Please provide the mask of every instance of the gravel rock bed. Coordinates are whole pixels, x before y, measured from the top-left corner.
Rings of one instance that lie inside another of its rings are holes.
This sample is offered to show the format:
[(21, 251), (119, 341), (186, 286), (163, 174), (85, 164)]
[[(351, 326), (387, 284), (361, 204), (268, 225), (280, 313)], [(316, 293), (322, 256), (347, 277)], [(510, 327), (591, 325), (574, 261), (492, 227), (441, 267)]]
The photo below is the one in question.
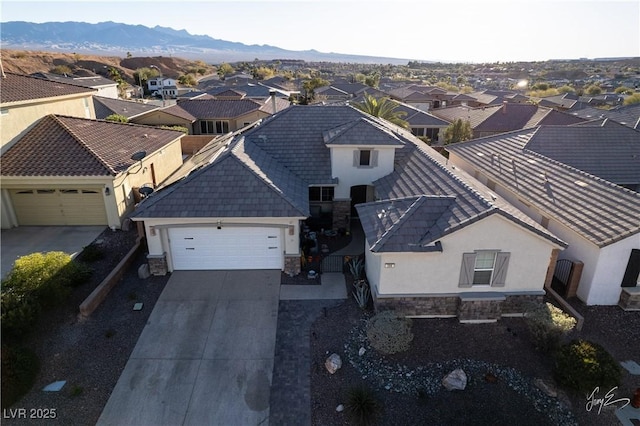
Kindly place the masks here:
[[(108, 229), (96, 240), (102, 240), (101, 247), (105, 254), (104, 258), (90, 264), (94, 271), (90, 282), (75, 289), (65, 304), (43, 314), (38, 327), (26, 340), (25, 345), (34, 350), (40, 359), (40, 371), (33, 387), (22, 399), (12, 406), (13, 410), (26, 409), (27, 418), (8, 418), (4, 416), (2, 423), (8, 425), (30, 425), (38, 423), (56, 425), (92, 425), (96, 423), (133, 349), (154, 305), (169, 277), (151, 277), (145, 280), (138, 279), (137, 268), (146, 262), (146, 254), (143, 249), (129, 269), (103, 302), (88, 319), (78, 320), (78, 306), (125, 255), (135, 241), (136, 231), (112, 231)], [(61, 392), (43, 392), (43, 387), (58, 380), (67, 380)], [(31, 409), (36, 414), (55, 412), (55, 418), (42, 419), (30, 418)], [(141, 311), (133, 311), (133, 304), (140, 301), (145, 305)]]

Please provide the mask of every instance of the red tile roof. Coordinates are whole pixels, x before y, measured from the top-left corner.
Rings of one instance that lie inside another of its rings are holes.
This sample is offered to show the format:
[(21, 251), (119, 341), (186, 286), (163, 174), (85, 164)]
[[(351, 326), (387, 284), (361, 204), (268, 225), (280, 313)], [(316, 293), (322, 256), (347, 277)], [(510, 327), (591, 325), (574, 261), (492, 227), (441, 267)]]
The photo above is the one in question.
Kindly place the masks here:
[(48, 115), (42, 119), (7, 151), (0, 159), (2, 167), (1, 176), (114, 176), (132, 166), (135, 162), (129, 157), (136, 152), (145, 151), (150, 154), (160, 149), (185, 134), (176, 131), (159, 129), (153, 127), (53, 115)]
[(0, 104), (5, 104), (10, 103), (64, 96), (78, 94), (85, 94), (90, 95), (97, 92), (96, 90), (56, 81), (51, 81), (39, 78), (23, 75), (11, 73), (5, 73), (5, 77), (0, 79)]

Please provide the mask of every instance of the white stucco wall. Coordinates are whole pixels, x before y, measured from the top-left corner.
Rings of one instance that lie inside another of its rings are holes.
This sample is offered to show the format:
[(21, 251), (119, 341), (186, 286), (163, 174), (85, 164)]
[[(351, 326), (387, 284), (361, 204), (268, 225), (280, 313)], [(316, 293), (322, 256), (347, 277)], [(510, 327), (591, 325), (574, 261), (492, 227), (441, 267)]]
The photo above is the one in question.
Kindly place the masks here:
[[(272, 226), (281, 228), (282, 243), (285, 255), (300, 255), (299, 245), (299, 224), (303, 217), (295, 218), (220, 218), (212, 217), (210, 218), (173, 218), (145, 219), (144, 223), (149, 255), (161, 255), (166, 252), (170, 270), (172, 270), (172, 265), (170, 264), (171, 254), (168, 238), (168, 233), (167, 228), (178, 226), (208, 226), (212, 227), (217, 226), (219, 220), (224, 227), (243, 226), (253, 226), (257, 227), (266, 226)], [(289, 232), (289, 227), (293, 227), (293, 232)]]
[(590, 281), (589, 291), (584, 295), (585, 299), (583, 299), (587, 305), (617, 305), (620, 296), (622, 280), (627, 267), (632, 249), (640, 249), (640, 234), (636, 234), (620, 241), (600, 249), (597, 263)]
[[(549, 241), (517, 225), (500, 215), (494, 214), (441, 239), (443, 252), (421, 253), (385, 253), (377, 255), (367, 251), (366, 256), (368, 279), (378, 286), (380, 295), (395, 295), (448, 294), (466, 292), (519, 292), (542, 291), (552, 252), (557, 246)], [(463, 253), (471, 253), (477, 250), (497, 250), (510, 253), (505, 287), (475, 286), (468, 288), (459, 288), (459, 282)], [(386, 268), (385, 264), (395, 264)]]
[[(355, 145), (351, 146), (331, 146), (331, 155), (332, 177), (337, 178), (339, 182), (335, 190), (334, 199), (350, 199), (350, 191), (352, 186), (361, 185), (370, 185), (372, 182), (393, 172), (395, 153), (395, 149), (391, 147), (358, 146)], [(354, 156), (353, 152), (360, 149), (369, 149), (378, 151), (377, 167), (358, 167), (354, 166)]]

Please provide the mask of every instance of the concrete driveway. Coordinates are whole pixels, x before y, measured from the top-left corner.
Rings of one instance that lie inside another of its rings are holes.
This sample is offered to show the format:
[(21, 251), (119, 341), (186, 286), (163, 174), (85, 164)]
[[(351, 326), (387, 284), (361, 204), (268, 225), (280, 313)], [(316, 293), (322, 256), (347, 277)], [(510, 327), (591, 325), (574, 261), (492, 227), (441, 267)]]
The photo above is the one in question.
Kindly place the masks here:
[(62, 251), (73, 256), (96, 239), (106, 228), (105, 226), (22, 226), (10, 229), (3, 229), (0, 234), (1, 244), (1, 276), (4, 277), (11, 270), (16, 259), (22, 256), (37, 252)]
[(273, 368), (280, 284), (280, 271), (174, 271), (159, 298), (118, 382), (98, 421), (97, 425), (249, 425), (268, 424), (270, 389)]

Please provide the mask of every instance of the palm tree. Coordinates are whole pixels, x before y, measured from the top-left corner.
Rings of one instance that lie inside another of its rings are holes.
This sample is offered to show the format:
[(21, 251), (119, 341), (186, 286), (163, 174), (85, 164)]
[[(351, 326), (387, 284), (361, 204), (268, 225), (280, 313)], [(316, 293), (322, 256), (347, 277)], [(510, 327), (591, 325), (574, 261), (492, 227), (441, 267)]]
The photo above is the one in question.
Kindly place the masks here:
[(410, 124), (402, 118), (408, 114), (404, 111), (396, 111), (398, 104), (386, 97), (378, 99), (370, 95), (366, 94), (364, 96), (364, 101), (360, 103), (353, 103), (352, 105), (359, 110), (369, 114), (386, 120), (400, 127), (408, 129)]

